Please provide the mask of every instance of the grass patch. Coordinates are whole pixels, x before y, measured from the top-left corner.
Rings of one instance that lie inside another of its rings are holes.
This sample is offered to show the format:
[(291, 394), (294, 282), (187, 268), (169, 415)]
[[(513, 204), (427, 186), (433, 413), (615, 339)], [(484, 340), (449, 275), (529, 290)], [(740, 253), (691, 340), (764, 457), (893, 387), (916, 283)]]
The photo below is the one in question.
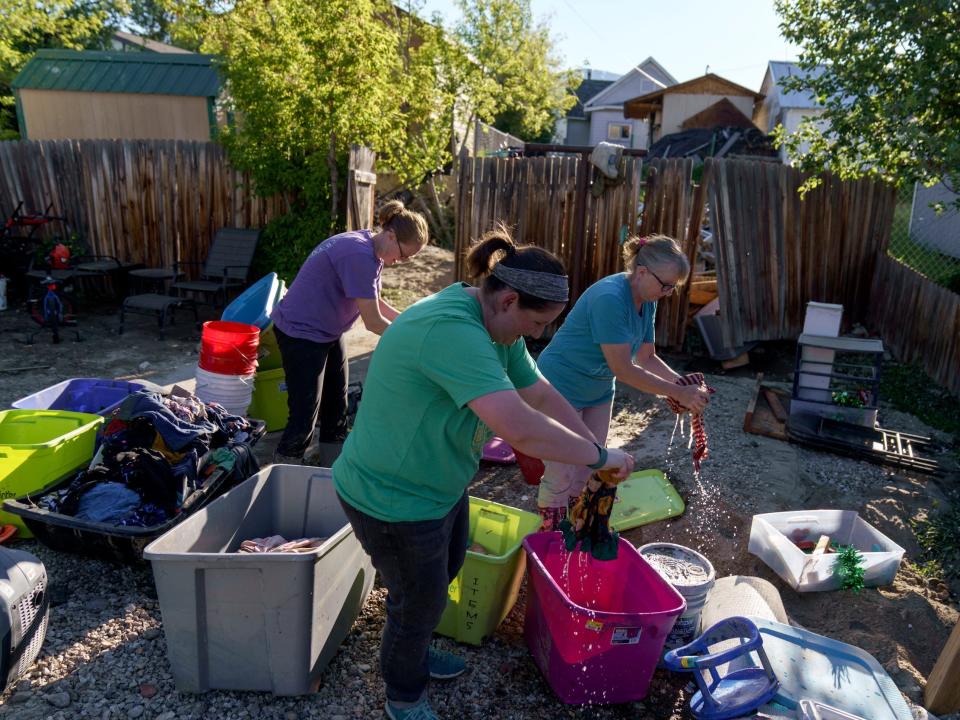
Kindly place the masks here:
[(383, 288), (381, 294), (384, 300), (391, 305), (399, 310), (405, 309), (421, 298), (417, 294), (410, 290), (401, 288)]
[(947, 433), (952, 433), (960, 442), (960, 403), (936, 383), (920, 367), (890, 362), (884, 364), (881, 379), (880, 395), (897, 409), (914, 415), (926, 424)]
[(960, 285), (960, 261), (956, 258), (951, 257), (917, 243), (910, 237), (909, 230), (912, 207), (911, 202), (901, 198), (895, 207), (888, 253), (892, 256), (941, 286), (956, 290)]
[(953, 496), (950, 508), (933, 516), (919, 519), (911, 519), (910, 524), (922, 549), (921, 555), (916, 564), (919, 573), (926, 577), (935, 577), (943, 579), (960, 577), (960, 503), (960, 498)]

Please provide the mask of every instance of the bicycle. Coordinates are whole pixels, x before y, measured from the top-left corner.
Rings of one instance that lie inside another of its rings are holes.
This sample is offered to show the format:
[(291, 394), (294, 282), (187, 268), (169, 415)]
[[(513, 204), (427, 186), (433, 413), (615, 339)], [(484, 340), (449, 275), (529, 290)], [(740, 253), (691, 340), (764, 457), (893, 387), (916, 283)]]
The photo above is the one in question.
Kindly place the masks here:
[(60, 327), (74, 327), (75, 342), (81, 342), (80, 331), (76, 330), (77, 322), (74, 312), (74, 305), (68, 294), (63, 280), (48, 275), (41, 283), (45, 288), (45, 292), (41, 298), (28, 300), (28, 310), (31, 317), (40, 327), (32, 333), (28, 333), (26, 344), (32, 344), (36, 335), (46, 329), (52, 330), (52, 342), (57, 345), (60, 341)]

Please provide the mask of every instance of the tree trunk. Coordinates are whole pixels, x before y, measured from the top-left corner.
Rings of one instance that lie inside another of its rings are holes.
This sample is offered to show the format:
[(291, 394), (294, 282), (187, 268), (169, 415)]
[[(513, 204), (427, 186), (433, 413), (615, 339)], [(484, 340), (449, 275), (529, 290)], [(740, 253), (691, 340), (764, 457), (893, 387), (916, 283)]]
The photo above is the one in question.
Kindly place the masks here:
[(338, 174), (336, 152), (336, 135), (331, 133), (327, 159), (330, 178), (330, 190), (331, 204), (330, 221), (332, 227), (338, 227), (339, 196), (338, 185)]
[[(444, 209), (440, 201), (435, 181), (435, 175), (430, 175), (429, 185), (431, 189), (432, 197), (436, 211), (435, 216), (441, 233), (441, 237), (444, 242), (445, 246), (452, 246)], [(457, 174), (452, 177), (457, 177)]]

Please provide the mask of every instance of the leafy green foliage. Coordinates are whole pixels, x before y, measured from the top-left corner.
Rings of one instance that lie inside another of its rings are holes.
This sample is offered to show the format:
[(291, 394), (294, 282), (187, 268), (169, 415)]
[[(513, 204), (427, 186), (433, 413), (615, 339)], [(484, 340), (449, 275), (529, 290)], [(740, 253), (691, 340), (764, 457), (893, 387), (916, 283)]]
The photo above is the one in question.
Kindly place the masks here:
[(463, 17), (454, 30), (454, 35), (468, 57), (459, 69), (463, 82), (464, 116), (492, 123), (499, 119), (498, 128), (525, 138), (540, 138), (552, 129), (556, 118), (575, 103), (574, 90), (578, 82), (576, 71), (562, 71), (548, 28), (545, 23), (534, 24), (529, 0), (457, 0)]
[(831, 543), (838, 552), (835, 562), (835, 573), (841, 583), (841, 588), (847, 590), (858, 593), (864, 588), (864, 558), (855, 547), (848, 545), (842, 546), (835, 543)]
[(134, 29), (135, 33), (147, 38), (171, 44), (186, 50), (199, 51), (204, 39), (204, 27), (211, 19), (232, 9), (233, 3), (216, 0), (129, 0), (130, 10), (127, 19)]
[[(775, 0), (784, 38), (801, 46), (799, 65), (808, 72), (824, 65), (823, 74), (788, 77), (783, 84), (788, 90), (809, 90), (824, 107), (822, 116), (805, 119), (795, 134), (787, 135), (781, 130), (778, 137), (799, 160), (802, 169), (816, 171), (828, 168), (845, 179), (872, 176), (896, 183), (936, 183), (960, 166), (960, 81), (960, 4), (955, 0)], [(800, 156), (801, 146), (810, 142), (809, 150)]]
[(891, 362), (885, 363), (882, 370), (880, 392), (881, 397), (899, 410), (913, 414), (926, 424), (942, 431), (955, 434), (960, 443), (960, 405), (955, 397), (949, 395), (919, 367)]
[(329, 212), (324, 208), (319, 208), (316, 212), (302, 211), (292, 212), (281, 216), (268, 223), (258, 245), (252, 269), (251, 276), (258, 277), (271, 272), (275, 272), (290, 285), (304, 260), (308, 256), (315, 246), (335, 232), (331, 226)]
[(952, 577), (960, 576), (960, 496), (953, 492), (949, 508), (938, 513), (911, 519), (910, 524), (922, 549), (921, 557), (917, 561), (917, 568), (922, 575), (944, 579)]
[(14, 99), (10, 83), (34, 53), (42, 48), (103, 49), (118, 20), (128, 9), (125, 0), (0, 0), (0, 139), (11, 139), (19, 136)]

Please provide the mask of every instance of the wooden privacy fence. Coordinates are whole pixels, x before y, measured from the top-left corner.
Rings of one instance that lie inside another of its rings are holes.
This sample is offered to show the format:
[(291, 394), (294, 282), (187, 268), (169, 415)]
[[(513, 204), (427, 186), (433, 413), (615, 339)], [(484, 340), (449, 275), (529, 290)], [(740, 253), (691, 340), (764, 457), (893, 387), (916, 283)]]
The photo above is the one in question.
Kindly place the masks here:
[(596, 197), (590, 189), (600, 173), (582, 156), (559, 157), (487, 158), (460, 158), (455, 249), (455, 273), (458, 280), (465, 279), (465, 254), (471, 243), (501, 222), (510, 228), (516, 241), (541, 246), (559, 256), (570, 273), (571, 293), (570, 307), (588, 286), (602, 277), (620, 269), (620, 249), (622, 242), (635, 226), (640, 186), (641, 158), (629, 157), (622, 158), (619, 179)]
[(249, 177), (230, 168), (222, 148), (214, 143), (178, 141), (66, 140), (0, 142), (0, 214), (10, 213), (22, 199), (26, 211), (43, 211), (52, 202), (52, 213), (66, 217), (72, 228), (80, 232), (91, 253), (115, 256), (122, 261), (141, 262), (151, 266), (167, 266), (176, 261), (202, 262), (213, 236), (220, 227), (261, 227), (286, 210), (280, 197), (262, 198), (254, 194)]
[[(806, 305), (811, 300), (844, 304), (847, 322), (866, 322), (875, 267), (888, 244), (895, 196), (893, 188), (874, 181), (842, 182), (827, 173), (822, 184), (801, 199), (797, 190), (809, 176), (787, 166), (769, 162), (707, 159), (699, 186), (692, 183), (692, 162), (682, 159), (653, 160), (649, 166), (641, 234), (664, 233), (679, 240), (693, 266), (697, 259), (701, 220), (708, 215), (715, 253), (723, 343), (730, 348), (752, 341), (794, 338), (802, 331)], [(657, 341), (660, 345), (681, 346), (687, 325), (688, 294), (685, 286), (676, 295), (659, 303)]]
[(917, 364), (954, 394), (960, 395), (960, 295), (938, 285), (892, 257), (885, 254), (879, 259), (873, 281), (868, 321), (870, 327), (879, 331), (885, 344), (898, 359)]
[[(696, 261), (699, 243), (699, 232), (704, 211), (703, 191), (704, 183), (694, 186), (692, 181), (693, 159), (654, 159), (649, 162), (640, 235), (664, 234), (677, 240), (693, 268)], [(658, 345), (676, 347), (682, 345), (686, 329), (689, 303), (689, 284), (684, 284), (672, 295), (658, 302), (656, 325), (656, 341)]]
[(798, 189), (809, 176), (789, 167), (773, 163), (708, 159), (704, 167), (714, 240), (724, 344), (732, 348), (747, 341), (792, 338), (801, 334), (807, 301), (843, 304), (845, 322), (865, 322), (870, 307), (872, 282), (877, 262), (886, 252), (893, 217), (895, 189), (872, 179), (845, 183), (829, 173), (822, 176), (822, 184), (801, 198)]
[(346, 208), (346, 230), (356, 230), (374, 227), (375, 222), (374, 213), (377, 176), (374, 170), (376, 159), (376, 153), (370, 148), (354, 145), (350, 150), (348, 164)]

